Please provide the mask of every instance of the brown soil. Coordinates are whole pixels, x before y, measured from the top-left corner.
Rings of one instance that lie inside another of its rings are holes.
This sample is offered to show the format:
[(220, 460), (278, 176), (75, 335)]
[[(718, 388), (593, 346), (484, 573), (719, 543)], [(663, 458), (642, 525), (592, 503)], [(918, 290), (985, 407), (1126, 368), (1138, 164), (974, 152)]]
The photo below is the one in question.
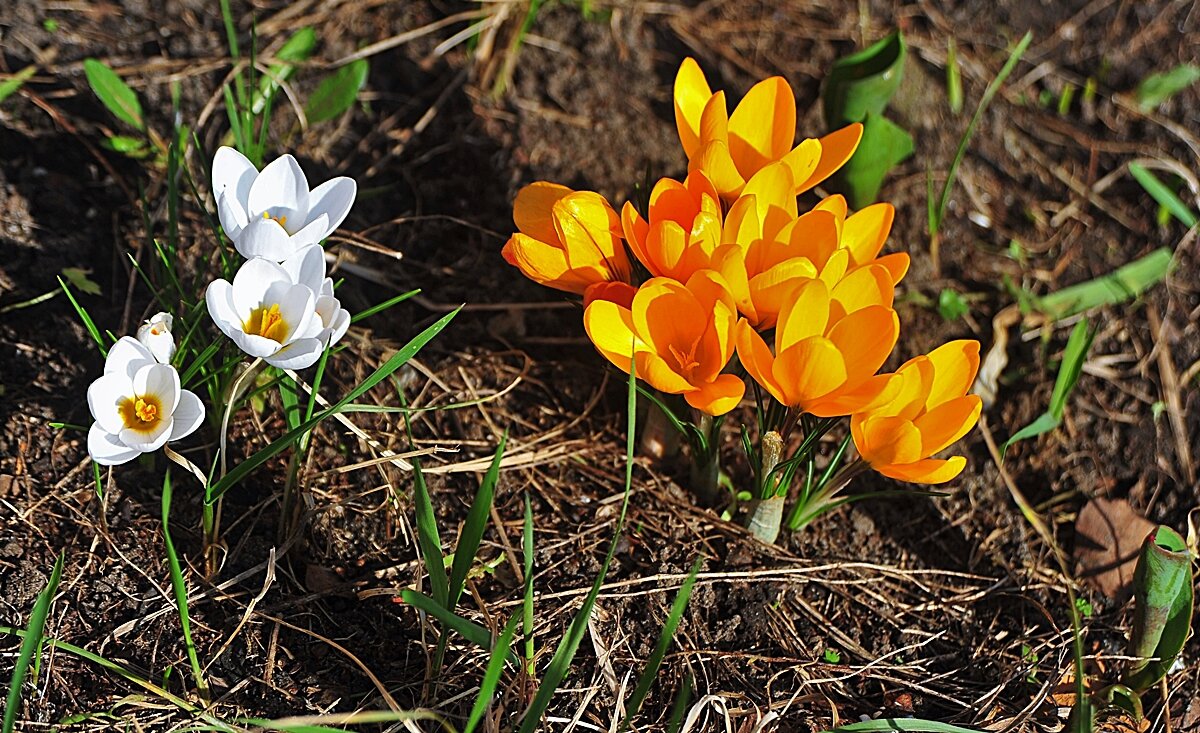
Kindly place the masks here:
[[(1176, 248), (1177, 268), (1145, 297), (1094, 313), (1100, 330), (1062, 430), (1013, 447), (1004, 467), (1070, 551), (1073, 516), (1090, 497), (1126, 498), (1149, 519), (1183, 530), (1198, 493), (1184, 455), (1200, 458), (1198, 381), (1176, 382), (1200, 357), (1200, 247), (1178, 222), (1155, 223), (1156, 205), (1128, 175), (1086, 197), (1092, 185), (1137, 156), (1200, 170), (1200, 85), (1146, 115), (1124, 97), (1146, 74), (1197, 60), (1198, 15), (1189, 2), (810, 3), (602, 4), (591, 19), (574, 3), (547, 3), (530, 29), (506, 95), (493, 99), (466, 47), (437, 51), (459, 22), (372, 56), (365, 108), (303, 133), (280, 110), (276, 146), (298, 155), (313, 181), (341, 172), (359, 178), (361, 196), (344, 228), (405, 256), (400, 263), (334, 238), (348, 262), (383, 274), (387, 287), (348, 273), (343, 298), (352, 312), (416, 286), (424, 295), (367, 321), (332, 364), (325, 393), (342, 394), (409, 337), (462, 301), (470, 305), (376, 401), (438, 407), (493, 395), (479, 407), (425, 412), (412, 425), (418, 444), (459, 449), (438, 459), (447, 466), (490, 455), (502, 430), (511, 429), (510, 453), (532, 460), (503, 473), (480, 560), (494, 568), (473, 581), (463, 614), (491, 628), (501, 627), (520, 601), (519, 548), (524, 496), (532, 497), (537, 535), (537, 640), (541, 672), (596, 575), (617, 523), (624, 473), (624, 385), (587, 344), (577, 308), (520, 277), (499, 258), (516, 189), (532, 180), (553, 180), (625, 201), (642, 181), (684, 172), (669, 99), (673, 74), (683, 55), (696, 55), (715, 85), (739, 96), (758, 78), (782, 73), (796, 90), (805, 132), (820, 133), (819, 84), (832, 59), (901, 26), (914, 57), (892, 115), (916, 137), (916, 155), (891, 176), (881, 195), (899, 211), (888, 247), (912, 253), (913, 266), (900, 291), (903, 359), (956, 337), (992, 342), (991, 317), (1015, 300), (1004, 280), (1040, 293), (1101, 275), (1162, 245)], [(1056, 729), (1062, 721), (1048, 693), (1071, 664), (1066, 585), (1049, 549), (1023, 519), (978, 429), (961, 444), (971, 467), (938, 498), (906, 492), (845, 507), (772, 549), (688, 499), (678, 466), (639, 458), (626, 530), (571, 675), (555, 698), (546, 728), (609, 729), (627, 673), (631, 690), (693, 559), (707, 558), (691, 604), (638, 725), (662, 730), (684, 681), (711, 698), (692, 730), (747, 729), (812, 730), (865, 715), (914, 715), (999, 730)], [(403, 708), (429, 706), (461, 724), (487, 655), (456, 641), (436, 686), (426, 683), (434, 630), (397, 593), (421, 581), (408, 475), (388, 466), (328, 472), (375, 455), (337, 424), (322, 427), (304, 475), (315, 500), (304, 544), (279, 559), (264, 593), (286, 461), (274, 461), (228, 495), (225, 511), (229, 555), (215, 586), (200, 575), (199, 496), (178, 477), (172, 528), (190, 570), (194, 634), (216, 691), (216, 716), (276, 717), (387, 708), (381, 687)], [(36, 61), (39, 75), (0, 109), (0, 308), (52, 291), (63, 267), (87, 267), (104, 292), (81, 300), (101, 327), (124, 334), (157, 308), (124, 254), (148, 249), (137, 191), (164, 200), (163, 172), (100, 148), (106, 132), (120, 129), (88, 89), (81, 61), (95, 55), (126, 74), (158, 130), (170, 125), (170, 80), (181, 82), (182, 119), (194, 123), (215, 102), (197, 136), (211, 152), (226, 131), (217, 90), (228, 69), (221, 20), (213, 2), (70, 4), (12, 0), (0, 12), (2, 65), (12, 73)], [(101, 655), (181, 696), (191, 685), (161, 542), (161, 456), (118, 468), (98, 502), (81, 431), (50, 429), (48, 422), (87, 423), (84, 393), (102, 363), (69, 303), (61, 296), (0, 315), (0, 624), (22, 627), (58, 553), (66, 567), (46, 633)], [(30, 730), (58, 723), (156, 730), (182, 725), (191, 715), (76, 656), (56, 649), (26, 689), (19, 717)], [(275, 44), (301, 24), (317, 28), (322, 63), (476, 5), (442, 0), (317, 2), (236, 4), (245, 43), (253, 16), (263, 45)], [(952, 116), (944, 99), (945, 38), (957, 39), (969, 109), (1026, 28), (1036, 35), (1030, 51), (984, 118), (960, 171), (942, 235), (942, 277), (935, 278), (924, 231), (926, 166), (941, 180), (969, 115)], [(1010, 341), (1008, 370), (986, 422), (999, 442), (1045, 409), (1069, 323)], [(1200, 731), (1200, 667), (1172, 675), (1167, 698), (1147, 695), (1151, 721)], [(1129, 611), (1080, 586), (1095, 611), (1086, 621), (1088, 654), (1120, 655)], [(459, 471), (430, 479), (444, 538), (463, 520), (479, 474)], [(273, 404), (238, 421), (232, 443), (248, 454), (284, 429)], [(209, 256), (213, 243), (198, 202), (186, 197), (182, 245), (193, 260)], [(502, 682), (497, 721), (516, 721), (537, 683), (508, 672)], [(355, 414), (354, 422), (397, 451), (407, 445), (403, 424), (391, 415)], [(969, 295), (970, 318), (946, 322), (931, 305), (945, 287)], [(1058, 94), (1096, 79), (1096, 100), (1056, 113)], [(19, 641), (0, 638), (0, 678), (7, 680)], [(745, 469), (732, 431), (723, 450), (735, 478)], [(305, 69), (295, 79), (303, 96), (321, 72)], [(207, 155), (189, 160), (197, 181), (207, 180)], [(855, 491), (901, 488), (868, 476)], [(1162, 407), (1178, 396), (1179, 423)], [(152, 207), (156, 235), (166, 216)]]

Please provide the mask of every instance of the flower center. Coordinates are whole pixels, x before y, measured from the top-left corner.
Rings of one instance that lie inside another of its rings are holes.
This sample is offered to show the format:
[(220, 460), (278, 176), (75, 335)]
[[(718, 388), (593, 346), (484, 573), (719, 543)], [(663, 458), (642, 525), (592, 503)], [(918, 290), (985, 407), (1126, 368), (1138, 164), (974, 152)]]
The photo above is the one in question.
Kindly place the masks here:
[(671, 345), (667, 347), (675, 360), (679, 368), (678, 373), (686, 378), (690, 378), (692, 372), (699, 364), (695, 357), (696, 344), (694, 344), (686, 353)]
[(159, 422), (161, 405), (156, 397), (149, 395), (141, 397), (124, 398), (121, 402), (119, 408), (123, 423), (126, 428), (140, 432), (148, 432)]
[(286, 229), (287, 215), (273, 216), (268, 212), (264, 210), (263, 215), (263, 219), (270, 219), (275, 221)]
[(288, 325), (280, 312), (280, 306), (276, 304), (267, 305), (263, 304), (254, 309), (242, 326), (245, 333), (264, 337), (282, 344), (288, 335)]

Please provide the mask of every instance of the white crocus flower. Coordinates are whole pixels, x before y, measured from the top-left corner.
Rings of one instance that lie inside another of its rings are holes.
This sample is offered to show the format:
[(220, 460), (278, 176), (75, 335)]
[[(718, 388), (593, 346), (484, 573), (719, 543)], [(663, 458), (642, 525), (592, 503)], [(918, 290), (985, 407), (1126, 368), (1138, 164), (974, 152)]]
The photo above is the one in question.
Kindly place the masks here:
[(176, 347), (172, 333), (173, 318), (169, 313), (159, 312), (139, 327), (137, 334), (137, 340), (148, 349), (157, 361), (164, 364), (169, 364), (175, 352)]
[(313, 245), (282, 262), (282, 266), (289, 274), (293, 282), (306, 286), (315, 294), (315, 310), (322, 323), (322, 330), (318, 337), (326, 346), (332, 346), (344, 335), (350, 324), (350, 313), (341, 307), (340, 300), (335, 296), (332, 278), (325, 276), (325, 261), (323, 248)]
[(87, 393), (89, 408), (95, 421), (88, 434), (88, 450), (92, 460), (101, 465), (118, 465), (133, 459), (140, 454), (157, 450), (169, 441), (179, 440), (192, 433), (203, 420), (205, 412), (203, 405), (195, 394), (181, 388), (178, 372), (171, 365), (160, 363), (151, 351), (134, 338), (126, 336), (119, 340), (109, 351), (102, 376), (91, 384)]
[(250, 356), (264, 359), (267, 363), (280, 368), (298, 370), (312, 365), (319, 357), (325, 345), (318, 337), (324, 328), (315, 308), (316, 296), (308, 287), (294, 282), (288, 272), (278, 264), (261, 258), (249, 259), (239, 270), (231, 283), (219, 278), (208, 286), (205, 296), (210, 315), (220, 330)]
[(247, 258), (259, 257), (279, 262), (295, 254), (304, 247), (318, 243), (330, 235), (344, 220), (356, 197), (356, 182), (348, 177), (333, 178), (310, 191), (304, 174), (294, 157), (286, 154), (271, 162), (260, 173), (244, 155), (231, 147), (220, 147), (213, 161), (213, 190), (222, 227), (233, 242), (237, 251)]

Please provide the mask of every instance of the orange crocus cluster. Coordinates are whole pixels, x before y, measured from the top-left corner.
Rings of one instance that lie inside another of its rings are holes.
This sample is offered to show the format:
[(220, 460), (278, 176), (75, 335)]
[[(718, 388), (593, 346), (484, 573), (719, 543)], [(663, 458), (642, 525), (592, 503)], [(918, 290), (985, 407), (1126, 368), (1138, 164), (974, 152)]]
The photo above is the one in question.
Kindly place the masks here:
[(585, 331), (608, 361), (665, 393), (682, 395), (694, 409), (718, 417), (738, 406), (748, 385), (742, 372), (793, 415), (806, 413), (822, 419), (849, 416), (860, 458), (884, 475), (921, 483), (945, 482), (961, 471), (963, 458), (940, 460), (932, 457), (968, 432), (979, 417), (979, 398), (966, 394), (978, 365), (978, 343), (960, 340), (910, 361), (893, 374), (879, 372), (896, 347), (901, 327), (893, 303), (895, 286), (907, 273), (910, 258), (904, 253), (881, 254), (894, 218), (893, 206), (881, 202), (851, 214), (843, 196), (828, 196), (802, 212), (797, 198), (836, 171), (854, 152), (862, 132), (860, 124), (796, 143), (796, 102), (790, 88), (780, 76), (757, 83), (729, 115), (724, 92), (713, 92), (697, 63), (689, 57), (680, 67), (674, 85), (675, 118), (689, 169), (682, 181), (664, 177), (651, 189), (646, 212), (627, 201), (618, 213), (602, 196), (540, 181), (520, 190), (514, 205), (515, 233), (503, 249), (504, 258), (538, 283), (583, 296)]

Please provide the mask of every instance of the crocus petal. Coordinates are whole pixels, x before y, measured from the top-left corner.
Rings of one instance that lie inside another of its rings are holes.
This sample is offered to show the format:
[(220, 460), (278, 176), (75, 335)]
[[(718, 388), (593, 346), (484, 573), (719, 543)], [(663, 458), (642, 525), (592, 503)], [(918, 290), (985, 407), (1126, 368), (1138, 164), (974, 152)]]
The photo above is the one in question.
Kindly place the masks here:
[(306, 215), (309, 209), (309, 187), (303, 171), (294, 157), (288, 153), (275, 159), (260, 172), (250, 188), (247, 200), (247, 216), (256, 217), (270, 210), (287, 210), (303, 217), (307, 221)]
[(290, 235), (292, 251), (296, 252), (308, 246), (317, 244), (330, 235), (336, 227), (330, 226), (328, 217), (324, 212), (309, 219), (308, 223), (298, 231)]
[(623, 206), (621, 212), (622, 231), (628, 244), (636, 257), (654, 276), (659, 275), (653, 271), (653, 266), (649, 256), (645, 249), (644, 243), (649, 231), (649, 222), (641, 216), (631, 202), (627, 201)]
[(701, 146), (712, 140), (718, 140), (728, 142), (728, 129), (729, 119), (725, 94), (722, 90), (712, 95), (704, 107), (700, 118), (699, 135)]
[(608, 301), (616, 304), (627, 310), (632, 309), (632, 302), (638, 288), (624, 282), (609, 281), (592, 284), (584, 293), (584, 305), (585, 309), (592, 303), (599, 300)]
[(862, 124), (856, 122), (820, 138), (821, 150), (821, 159), (816, 168), (806, 181), (798, 185), (798, 194), (819, 184), (844, 165), (854, 153), (861, 139), (863, 128)]
[(639, 351), (634, 356), (638, 377), (658, 390), (670, 394), (683, 394), (694, 391), (695, 387), (679, 374), (662, 358), (656, 354), (648, 351)]
[(981, 399), (976, 395), (969, 395), (945, 402), (917, 418), (914, 422), (922, 436), (923, 455), (931, 456), (943, 450), (959, 440), (971, 430), (977, 422), (981, 411)]
[(232, 337), (233, 333), (241, 333), (242, 321), (235, 309), (232, 296), (232, 285), (224, 280), (217, 280), (209, 284), (205, 292), (206, 304), (211, 318), (221, 331), (227, 336)]
[(243, 207), (242, 203), (237, 200), (227, 191), (222, 191), (216, 195), (218, 215), (222, 228), (230, 240), (236, 241), (248, 223), (248, 216)]
[(319, 359), (325, 345), (317, 338), (301, 338), (291, 342), (271, 355), (264, 358), (267, 363), (281, 369), (301, 370), (313, 365)]
[(591, 266), (612, 274), (598, 279), (629, 280), (629, 265), (623, 244), (620, 219), (607, 201), (599, 194), (584, 191), (572, 193), (556, 202), (553, 207), (554, 221), (559, 241), (563, 242), (567, 263), (573, 269)]
[(128, 428), (121, 430), (117, 437), (119, 441), (131, 448), (145, 453), (155, 451), (162, 447), (169, 440), (171, 431), (173, 427), (173, 420), (170, 415), (166, 415), (159, 419), (149, 431), (141, 431)]
[(893, 282), (899, 284), (903, 279), (907, 273), (910, 265), (910, 256), (906, 253), (892, 253), (876, 259), (873, 263), (885, 267), (889, 272)]
[(824, 334), (827, 328), (830, 310), (829, 305), (829, 292), (821, 280), (808, 280), (799, 285), (794, 292), (792, 301), (786, 305), (779, 316), (775, 340), (777, 354), (803, 339)]
[(91, 426), (88, 435), (88, 453), (92, 460), (97, 464), (106, 466), (119, 465), (127, 462), (138, 456), (141, 452), (122, 444), (117, 436), (106, 431), (98, 422)]
[(122, 373), (111, 373), (103, 376), (92, 382), (87, 391), (87, 400), (90, 412), (97, 425), (107, 432), (115, 434), (124, 428), (124, 421), (120, 412), (121, 403), (135, 393), (131, 378)]
[(532, 238), (546, 242), (557, 242), (557, 235), (552, 214), (554, 204), (564, 197), (572, 193), (572, 189), (558, 184), (540, 181), (525, 186), (519, 190), (513, 204), (513, 218), (518, 231)]
[(797, 201), (793, 189), (793, 179), (789, 167), (782, 163), (772, 163), (761, 168), (747, 182), (740, 195), (747, 196), (754, 196), (760, 227), (760, 236), (764, 238), (772, 238), (787, 224), (797, 218)]
[(354, 203), (357, 192), (357, 185), (354, 179), (342, 176), (333, 178), (319, 185), (308, 194), (308, 217), (307, 221), (311, 222), (321, 216), (327, 217), (326, 230), (318, 239), (324, 239), (341, 225)]
[(874, 264), (857, 268), (839, 281), (832, 290), (830, 296), (841, 308), (842, 314), (852, 313), (868, 306), (877, 306), (892, 307), (894, 298), (895, 285), (887, 268)]
[(796, 123), (796, 108), (794, 94), (784, 78), (776, 76), (757, 83), (747, 93), (730, 117), (729, 126), (729, 142), (730, 152), (741, 174), (745, 177), (751, 176), (766, 164), (780, 159), (790, 150), (795, 135)]
[(864, 441), (858, 448), (863, 458), (874, 467), (898, 463), (911, 463), (923, 458), (921, 434), (912, 422), (899, 417), (879, 416), (867, 418), (861, 425), (860, 434)]
[(325, 277), (325, 267), (324, 250), (319, 246), (313, 245), (304, 248), (281, 263), (281, 267), (286, 271), (293, 283), (306, 286), (316, 294), (320, 294)]
[(650, 227), (645, 240), (645, 251), (647, 268), (653, 276), (664, 276), (679, 280), (686, 280), (691, 273), (681, 271), (679, 265), (688, 244), (686, 232), (676, 221), (658, 221)]
[(883, 475), (897, 480), (919, 484), (938, 484), (947, 482), (958, 476), (966, 466), (966, 459), (961, 456), (953, 456), (946, 460), (936, 459), (927, 459), (908, 464), (879, 466), (876, 470)]
[(195, 394), (188, 390), (181, 390), (178, 403), (172, 415), (173, 423), (170, 433), (169, 441), (179, 440), (189, 435), (197, 429), (204, 419), (205, 411), (203, 404)]
[(810, 184), (809, 181), (818, 168), (822, 155), (822, 147), (820, 142), (815, 139), (809, 138), (804, 140), (783, 157), (782, 161), (792, 172), (794, 184), (794, 195), (798, 195), (812, 187), (815, 183)]
[(320, 330), (320, 323), (313, 324), (312, 319), (315, 313), (315, 295), (311, 289), (303, 285), (278, 284), (268, 291), (268, 297), (271, 303), (278, 304), (280, 317), (287, 326), (285, 333), (281, 339), (281, 343), (286, 343), (294, 338), (303, 338), (313, 336)]
[(837, 417), (870, 411), (888, 402), (897, 392), (900, 379), (893, 374), (882, 374), (868, 378), (852, 389), (840, 389), (825, 397), (810, 402), (807, 406), (807, 411), (818, 417)]
[(739, 171), (731, 156), (726, 141), (714, 140), (707, 143), (692, 157), (688, 173), (697, 170), (705, 175), (724, 199), (733, 200), (740, 194), (745, 184), (745, 179)]
[(251, 187), (259, 172), (250, 160), (234, 148), (226, 146), (221, 146), (214, 157), (212, 169), (212, 190), (217, 197), (223, 195), (229, 198), (231, 204), (236, 203), (242, 211), (248, 200)]
[(684, 352), (689, 351), (702, 335), (710, 316), (689, 290), (682, 284), (666, 278), (653, 278), (642, 285), (634, 299), (632, 311), (635, 330), (647, 343), (654, 353), (664, 355), (674, 349)]
[(849, 367), (836, 347), (830, 340), (820, 336), (815, 336), (803, 340), (791, 346), (777, 355), (772, 370), (773, 377), (790, 396), (787, 404), (807, 409), (811, 401), (824, 397), (845, 384)]
[(108, 374), (121, 374), (131, 379), (134, 373), (147, 362), (153, 363), (157, 360), (150, 350), (133, 337), (125, 336), (118, 340), (110, 349), (106, 358), (103, 373)]
[(133, 381), (134, 394), (140, 397), (152, 396), (157, 399), (161, 406), (162, 413), (161, 417), (165, 418), (172, 414), (178, 402), (180, 394), (180, 384), (178, 372), (172, 366), (155, 363), (141, 368), (135, 375)]
[(739, 360), (753, 379), (776, 399), (782, 403), (787, 404), (789, 400), (782, 386), (774, 379), (773, 372), (774, 357), (766, 343), (747, 321), (743, 320), (738, 325), (736, 331), (736, 347)]
[(806, 280), (814, 279), (817, 275), (816, 269), (807, 258), (797, 257), (780, 263), (750, 280), (751, 294), (758, 317), (756, 328), (765, 329), (775, 326), (779, 315), (793, 300), (798, 285)]
[(980, 344), (973, 340), (955, 340), (941, 346), (929, 353), (928, 357), (933, 366), (934, 374), (925, 403), (928, 409), (933, 408), (954, 398), (963, 396), (974, 382), (979, 365)]
[(299, 247), (299, 243), (294, 242), (283, 226), (273, 219), (259, 217), (251, 220), (234, 241), (235, 249), (246, 259), (262, 258), (274, 262), (279, 262), (295, 254)]
[(894, 218), (895, 209), (891, 204), (877, 203), (860, 210), (845, 220), (842, 233), (842, 245), (850, 250), (855, 264), (865, 264), (873, 260), (881, 249), (891, 229)]
[(624, 372), (629, 372), (634, 352), (639, 348), (644, 348), (644, 344), (634, 330), (631, 310), (608, 300), (594, 300), (584, 309), (584, 328), (593, 343), (603, 356)]
[(260, 258), (254, 258), (243, 264), (235, 275), (232, 285), (232, 296), (233, 308), (240, 321), (248, 318), (252, 310), (263, 304), (273, 286), (278, 288), (278, 284), (291, 286), (291, 280), (286, 270), (275, 262)]
[(713, 94), (702, 71), (694, 58), (688, 57), (682, 61), (675, 78), (673, 95), (676, 124), (682, 145), (689, 159), (694, 155), (699, 145), (699, 122), (705, 104)]
[(685, 398), (689, 405), (707, 414), (714, 416), (724, 415), (737, 406), (744, 394), (745, 382), (733, 374), (721, 374), (713, 381), (699, 386), (697, 391), (685, 393)]
[(239, 328), (235, 332), (227, 334), (242, 351), (253, 358), (266, 358), (275, 354), (281, 347), (278, 342), (255, 334), (247, 334)]
[(828, 338), (835, 345), (845, 362), (850, 382), (855, 385), (872, 375), (881, 367), (895, 346), (899, 333), (899, 322), (895, 311), (881, 306), (870, 306), (850, 314), (836, 323), (829, 331)]

